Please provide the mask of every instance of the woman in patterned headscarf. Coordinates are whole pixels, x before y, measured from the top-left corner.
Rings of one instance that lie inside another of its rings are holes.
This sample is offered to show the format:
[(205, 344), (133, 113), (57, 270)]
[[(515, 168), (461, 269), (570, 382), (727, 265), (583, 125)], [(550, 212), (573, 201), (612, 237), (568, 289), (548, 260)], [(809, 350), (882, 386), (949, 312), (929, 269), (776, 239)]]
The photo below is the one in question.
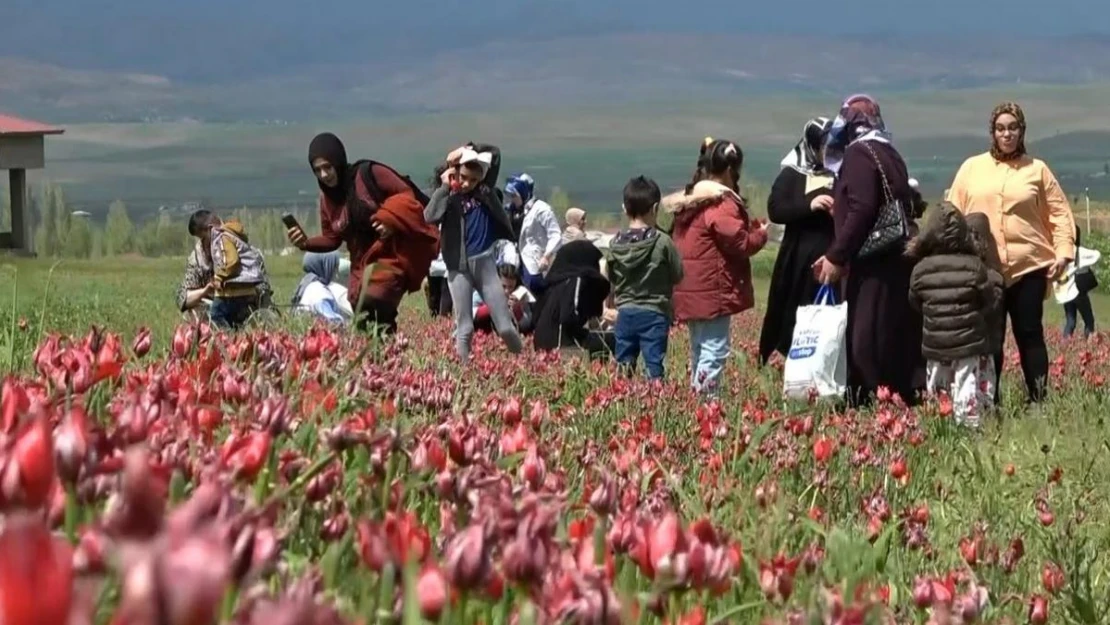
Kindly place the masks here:
[(914, 199), (905, 162), (894, 147), (877, 102), (867, 95), (855, 95), (846, 100), (826, 139), (824, 163), (836, 176), (833, 193), (833, 214), (835, 237), (825, 254), (814, 265), (816, 279), (823, 284), (837, 284), (844, 278), (844, 299), (848, 304), (847, 348), (849, 401), (854, 404), (864, 403), (882, 389), (899, 394), (907, 403), (916, 400), (917, 388), (924, 383), (921, 351), (922, 319), (909, 305), (908, 297), (912, 264), (904, 255), (905, 237), (878, 251), (860, 255), (879, 217), (881, 208), (892, 201), (900, 201), (905, 208), (913, 207)]
[(834, 179), (823, 163), (824, 142), (832, 123), (828, 118), (818, 117), (807, 122), (801, 139), (782, 161), (780, 173), (776, 179), (768, 199), (768, 215), (771, 222), (786, 226), (776, 259), (770, 285), (760, 342), (760, 360), (765, 363), (776, 350), (785, 357), (791, 345), (797, 307), (812, 303), (819, 287), (812, 273), (813, 263), (824, 254), (834, 237), (832, 213)]
[[(1043, 327), (1043, 302), (1048, 292), (1049, 281), (1063, 275), (1068, 263), (1076, 257), (1075, 225), (1071, 207), (1056, 178), (1044, 162), (1028, 155), (1025, 146), (1026, 119), (1021, 107), (1009, 101), (996, 107), (990, 117), (991, 150), (967, 159), (958, 171), (946, 198), (965, 214), (985, 213), (1001, 259), (1005, 290), (1004, 307), (1011, 320), (1030, 401), (1037, 402), (1043, 400), (1049, 367), (1049, 362)], [(995, 369), (1000, 375), (1004, 361), (1000, 344), (995, 355)]]

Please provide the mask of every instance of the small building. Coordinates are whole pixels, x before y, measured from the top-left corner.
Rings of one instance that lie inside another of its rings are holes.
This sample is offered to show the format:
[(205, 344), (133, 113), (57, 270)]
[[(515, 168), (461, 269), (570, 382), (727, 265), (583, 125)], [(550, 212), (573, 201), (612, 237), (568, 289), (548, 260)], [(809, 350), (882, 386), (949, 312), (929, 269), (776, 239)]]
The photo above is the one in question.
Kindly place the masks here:
[(31, 217), (28, 212), (28, 197), (26, 171), (30, 169), (42, 169), (45, 165), (45, 155), (44, 150), (45, 136), (62, 134), (65, 130), (36, 122), (0, 114), (0, 170), (8, 170), (11, 213), (11, 232), (0, 232), (0, 249), (9, 249), (29, 253), (33, 238), (30, 227)]

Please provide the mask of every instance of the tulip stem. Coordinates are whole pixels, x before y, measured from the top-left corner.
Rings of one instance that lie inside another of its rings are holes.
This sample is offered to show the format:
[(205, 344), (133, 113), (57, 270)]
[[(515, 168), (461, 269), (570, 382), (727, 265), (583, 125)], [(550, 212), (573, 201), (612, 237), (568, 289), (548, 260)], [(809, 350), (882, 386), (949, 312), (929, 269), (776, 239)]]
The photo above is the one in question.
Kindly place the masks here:
[(296, 480), (284, 488), (273, 494), (262, 507), (267, 508), (269, 504), (277, 503), (285, 499), (302, 488), (313, 478), (321, 472), (336, 459), (336, 452), (329, 452), (307, 468)]
[(75, 487), (71, 484), (65, 484), (65, 508), (64, 525), (65, 533), (70, 543), (76, 544), (76, 530), (78, 521), (79, 507)]

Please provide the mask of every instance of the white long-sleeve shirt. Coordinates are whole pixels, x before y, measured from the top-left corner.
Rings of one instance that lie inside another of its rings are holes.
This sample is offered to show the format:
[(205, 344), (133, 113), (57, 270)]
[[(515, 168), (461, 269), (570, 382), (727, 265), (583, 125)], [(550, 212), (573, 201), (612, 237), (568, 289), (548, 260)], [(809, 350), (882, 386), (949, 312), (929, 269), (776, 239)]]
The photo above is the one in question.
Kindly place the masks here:
[(525, 269), (532, 275), (540, 275), (540, 260), (547, 255), (553, 255), (560, 246), (562, 241), (562, 235), (561, 226), (552, 207), (544, 201), (533, 198), (526, 206), (521, 232), (519, 249), (521, 259)]

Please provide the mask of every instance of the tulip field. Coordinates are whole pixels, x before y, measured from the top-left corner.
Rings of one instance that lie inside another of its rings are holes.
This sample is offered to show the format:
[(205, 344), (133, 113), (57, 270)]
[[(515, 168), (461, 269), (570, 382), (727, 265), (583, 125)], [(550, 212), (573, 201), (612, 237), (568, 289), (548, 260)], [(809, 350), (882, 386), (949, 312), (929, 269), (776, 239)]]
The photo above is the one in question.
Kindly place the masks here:
[[(1002, 410), (979, 433), (959, 428), (942, 400), (911, 409), (886, 393), (866, 412), (781, 400), (781, 364), (760, 370), (755, 363), (761, 311), (733, 318), (734, 352), (720, 400), (702, 404), (686, 389), (689, 344), (683, 327), (673, 332), (666, 384), (623, 378), (613, 367), (555, 354), (510, 356), (495, 337), (478, 337), (471, 366), (462, 370), (453, 354), (450, 320), (429, 318), (417, 293), (404, 304), (400, 338), (386, 342), (288, 317), (235, 335), (182, 322), (172, 303), (183, 260), (118, 260), (59, 265), (19, 260), (0, 270), (0, 625), (320, 625), (433, 622), (482, 625), (607, 624), (1106, 623), (1110, 615), (1110, 431), (1106, 423), (1110, 340), (1064, 341), (1058, 331), (1059, 311), (1049, 302), (1052, 395), (1045, 405), (1025, 410), (1015, 350), (1009, 349)], [(299, 259), (270, 261), (279, 304), (299, 279)], [(1098, 297), (1095, 311), (1110, 312), (1110, 303)], [(766, 276), (771, 257), (756, 265)]]

